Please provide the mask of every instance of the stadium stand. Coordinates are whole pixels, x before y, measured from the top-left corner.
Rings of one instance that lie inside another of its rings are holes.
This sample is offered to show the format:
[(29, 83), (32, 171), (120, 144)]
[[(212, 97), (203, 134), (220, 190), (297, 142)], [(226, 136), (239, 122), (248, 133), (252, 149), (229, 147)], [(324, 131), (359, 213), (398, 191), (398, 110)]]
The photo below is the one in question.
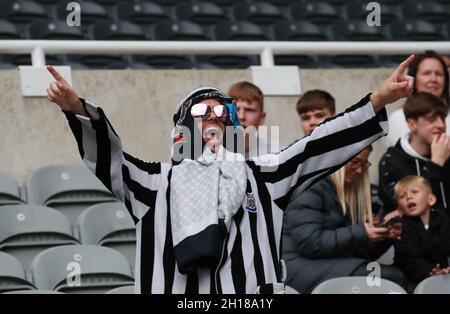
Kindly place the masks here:
[(31, 272), (34, 285), (41, 290), (52, 290), (60, 292), (81, 294), (92, 293), (103, 293), (117, 287), (131, 285), (135, 282), (132, 276), (130, 267), (125, 257), (119, 253), (111, 249), (103, 247), (90, 245), (68, 245), (48, 249), (39, 254), (32, 262)]
[(61, 245), (75, 244), (79, 243), (72, 235), (71, 227), (65, 216), (56, 210), (41, 206), (31, 205), (5, 205), (0, 208), (0, 250), (17, 258), (21, 263), (26, 272), (29, 270), (30, 264), (34, 257), (42, 251), (50, 247)]
[(425, 279), (418, 284), (415, 289), (413, 294), (450, 294), (450, 275), (441, 275), (437, 276), (433, 276)]
[(316, 287), (312, 292), (312, 294), (406, 294), (406, 291), (398, 285), (390, 281), (385, 279), (379, 278), (380, 284), (378, 285), (374, 283), (371, 285), (368, 284), (368, 279), (371, 279), (371, 277), (358, 277), (343, 277), (331, 279), (323, 282)]
[(71, 224), (74, 225), (78, 216), (83, 209), (100, 202), (110, 202), (116, 200), (101, 182), (84, 166), (58, 166), (54, 165), (41, 168), (36, 170), (31, 174), (26, 183), (27, 199), (30, 204), (42, 205), (54, 208), (65, 214)]
[(116, 202), (114, 203), (103, 203), (91, 206), (82, 212), (77, 221), (78, 238), (82, 244), (87, 244), (103, 246), (111, 248), (123, 254), (127, 259), (130, 265), (134, 265), (135, 258), (136, 236), (135, 226), (132, 219), (123, 203)]
[(20, 204), (24, 202), (21, 197), (20, 193), (20, 189), (15, 179), (9, 175), (5, 173), (0, 171), (0, 205), (13, 204)]
[(0, 293), (11, 291), (22, 290), (28, 290), (35, 289), (32, 283), (27, 280), (25, 272), (22, 267), (20, 262), (14, 257), (6, 253), (0, 251)]
[(124, 287), (115, 288), (111, 290), (106, 292), (106, 294), (133, 294), (135, 293), (134, 286), (122, 286)]

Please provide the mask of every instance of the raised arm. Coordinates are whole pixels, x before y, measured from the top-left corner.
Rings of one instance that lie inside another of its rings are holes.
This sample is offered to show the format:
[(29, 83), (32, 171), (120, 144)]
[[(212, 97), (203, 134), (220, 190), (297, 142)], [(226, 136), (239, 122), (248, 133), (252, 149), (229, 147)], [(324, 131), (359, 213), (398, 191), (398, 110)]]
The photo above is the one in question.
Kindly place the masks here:
[(278, 153), (257, 157), (248, 162), (258, 179), (264, 181), (275, 202), (281, 209), (286, 207), (293, 193), (297, 195), (315, 182), (338, 169), (359, 152), (382, 136), (386, 135), (388, 130), (387, 115), (384, 106), (412, 93), (413, 77), (402, 74), (415, 57), (411, 56), (403, 62), (381, 86), (377, 91), (366, 96), (356, 104), (350, 107), (342, 113), (327, 119), (310, 134)]
[(114, 195), (124, 202), (135, 222), (143, 217), (148, 210), (154, 210), (156, 194), (161, 184), (161, 163), (152, 163), (144, 162), (122, 151), (121, 139), (114, 130), (101, 108), (78, 97), (75, 91), (53, 67), (48, 66), (49, 71), (55, 79), (47, 90), (49, 100), (59, 105), (64, 112), (77, 142), (81, 157), (86, 165)]

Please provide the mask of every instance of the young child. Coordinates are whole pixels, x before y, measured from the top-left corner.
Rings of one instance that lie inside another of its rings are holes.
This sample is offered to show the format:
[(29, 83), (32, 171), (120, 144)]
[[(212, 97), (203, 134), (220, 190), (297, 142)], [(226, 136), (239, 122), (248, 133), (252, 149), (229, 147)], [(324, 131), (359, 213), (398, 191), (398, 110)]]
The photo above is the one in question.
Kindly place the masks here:
[(437, 209), (432, 208), (436, 202), (436, 197), (432, 192), (431, 185), (429, 181), (423, 177), (417, 176), (407, 176), (399, 180), (395, 187), (395, 193), (400, 211), (404, 214), (402, 218), (402, 233), (401, 240), (395, 242), (395, 262), (406, 274), (411, 281), (415, 284), (430, 276), (444, 274), (448, 274), (450, 270), (449, 264), (450, 248), (450, 224), (448, 216), (443, 212)]

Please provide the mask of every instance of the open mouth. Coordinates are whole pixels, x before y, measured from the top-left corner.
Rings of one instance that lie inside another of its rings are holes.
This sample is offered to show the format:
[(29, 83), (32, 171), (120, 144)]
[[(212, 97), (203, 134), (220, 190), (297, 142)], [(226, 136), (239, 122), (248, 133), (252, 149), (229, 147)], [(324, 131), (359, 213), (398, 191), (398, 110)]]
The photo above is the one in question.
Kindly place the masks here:
[(408, 202), (407, 205), (408, 210), (411, 211), (415, 210), (417, 206), (416, 203), (412, 202)]
[(207, 126), (203, 132), (203, 136), (206, 142), (208, 142), (211, 140), (218, 139), (221, 132), (220, 128), (214, 125), (209, 125), (211, 126)]

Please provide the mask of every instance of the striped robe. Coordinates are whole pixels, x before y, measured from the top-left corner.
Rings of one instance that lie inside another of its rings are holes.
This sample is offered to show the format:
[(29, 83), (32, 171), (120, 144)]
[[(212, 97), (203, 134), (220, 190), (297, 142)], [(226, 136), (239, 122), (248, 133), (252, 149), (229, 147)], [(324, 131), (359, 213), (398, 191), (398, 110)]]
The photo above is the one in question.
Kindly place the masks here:
[[(246, 196), (241, 207), (234, 216), (223, 249), (221, 260), (217, 267), (198, 268), (197, 272), (187, 275), (179, 274), (174, 256), (170, 218), (170, 201), (171, 163), (145, 162), (123, 152), (120, 139), (110, 124), (101, 108), (82, 100), (90, 118), (66, 113), (72, 131), (78, 144), (78, 149), (85, 164), (127, 207), (136, 224), (137, 244), (135, 267), (135, 293), (251, 293), (274, 293), (283, 291), (285, 272), (284, 263), (280, 260), (282, 216), (293, 192), (298, 193), (342, 166), (351, 158), (377, 139), (387, 134), (388, 124), (385, 108), (375, 114), (369, 95), (337, 116), (327, 119), (309, 136), (304, 137), (278, 153), (261, 156), (246, 162), (247, 182), (247, 193), (252, 196), (248, 205)], [(272, 167), (273, 172), (267, 172), (268, 167)]]

